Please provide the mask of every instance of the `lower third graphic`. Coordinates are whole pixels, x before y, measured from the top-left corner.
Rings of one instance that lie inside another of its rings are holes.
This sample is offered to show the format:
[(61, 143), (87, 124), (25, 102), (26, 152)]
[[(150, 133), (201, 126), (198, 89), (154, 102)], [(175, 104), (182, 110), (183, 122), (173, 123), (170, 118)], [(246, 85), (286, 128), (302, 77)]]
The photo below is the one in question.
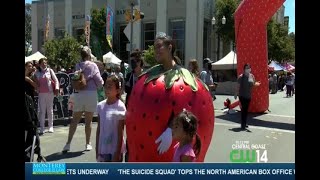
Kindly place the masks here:
[(66, 173), (66, 164), (64, 163), (34, 163), (33, 165), (33, 169), (32, 174), (35, 175), (65, 175)]

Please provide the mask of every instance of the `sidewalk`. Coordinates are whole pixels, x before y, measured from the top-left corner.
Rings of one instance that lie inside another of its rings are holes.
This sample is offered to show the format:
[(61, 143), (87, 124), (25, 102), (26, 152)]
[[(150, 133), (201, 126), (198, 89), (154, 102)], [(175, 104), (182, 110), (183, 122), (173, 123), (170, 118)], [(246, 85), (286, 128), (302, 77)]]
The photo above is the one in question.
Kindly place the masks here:
[[(266, 121), (270, 122), (277, 123), (295, 124), (295, 97), (289, 98), (285, 98), (285, 94), (281, 92), (276, 93), (278, 94), (270, 94), (270, 100), (269, 104), (270, 104), (269, 108), (271, 112), (264, 114), (249, 114), (249, 118), (255, 119), (259, 119), (261, 121)], [(234, 101), (234, 97), (226, 95), (216, 95), (217, 99), (214, 101), (215, 115), (216, 119), (226, 120), (231, 121), (235, 121), (240, 117), (240, 112), (234, 114), (225, 114), (221, 111), (224, 107), (223, 102), (228, 98)], [(64, 119), (58, 119), (54, 120), (54, 126), (67, 126), (70, 122), (71, 119), (66, 118)], [(84, 115), (79, 123), (85, 123)], [(93, 116), (93, 122), (97, 122), (97, 116)], [(262, 125), (266, 123), (265, 122), (260, 122), (256, 124)], [(126, 93), (121, 97), (125, 100)], [(239, 107), (234, 110), (240, 111)]]

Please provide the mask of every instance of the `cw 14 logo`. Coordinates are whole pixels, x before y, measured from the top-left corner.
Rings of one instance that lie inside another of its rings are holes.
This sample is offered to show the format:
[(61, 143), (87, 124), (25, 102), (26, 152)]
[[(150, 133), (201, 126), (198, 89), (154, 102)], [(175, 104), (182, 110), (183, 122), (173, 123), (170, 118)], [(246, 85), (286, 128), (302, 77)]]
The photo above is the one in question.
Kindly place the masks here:
[(255, 162), (259, 163), (260, 162), (264, 162), (264, 163), (268, 162), (267, 154), (267, 150), (249, 150), (235, 149), (230, 152), (230, 161), (233, 162), (243, 163), (250, 162)]

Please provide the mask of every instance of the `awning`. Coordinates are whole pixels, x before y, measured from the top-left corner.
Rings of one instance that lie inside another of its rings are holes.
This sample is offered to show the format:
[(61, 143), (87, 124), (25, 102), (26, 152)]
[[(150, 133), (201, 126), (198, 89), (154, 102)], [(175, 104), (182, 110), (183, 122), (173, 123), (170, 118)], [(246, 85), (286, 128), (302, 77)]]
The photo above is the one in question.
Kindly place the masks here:
[(230, 51), (227, 55), (220, 60), (214, 63), (212, 63), (212, 69), (215, 70), (229, 70), (236, 69), (237, 67), (237, 60), (236, 53), (234, 51)]

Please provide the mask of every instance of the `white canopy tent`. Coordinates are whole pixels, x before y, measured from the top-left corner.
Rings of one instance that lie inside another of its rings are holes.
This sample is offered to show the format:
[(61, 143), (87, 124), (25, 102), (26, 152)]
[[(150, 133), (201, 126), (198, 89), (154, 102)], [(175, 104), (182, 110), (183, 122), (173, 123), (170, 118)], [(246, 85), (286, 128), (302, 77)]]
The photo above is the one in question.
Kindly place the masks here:
[(103, 62), (106, 63), (114, 64), (119, 65), (121, 64), (121, 60), (115, 56), (112, 52), (108, 52), (107, 54), (103, 55)]
[(47, 58), (38, 51), (37, 52), (25, 58), (25, 62), (36, 60), (38, 61), (42, 58)]
[(215, 70), (228, 70), (237, 69), (237, 57), (235, 52), (234, 51), (230, 51), (227, 55), (218, 61), (214, 63), (212, 63), (212, 69)]
[(97, 59), (91, 52), (91, 59), (92, 61), (96, 61)]

